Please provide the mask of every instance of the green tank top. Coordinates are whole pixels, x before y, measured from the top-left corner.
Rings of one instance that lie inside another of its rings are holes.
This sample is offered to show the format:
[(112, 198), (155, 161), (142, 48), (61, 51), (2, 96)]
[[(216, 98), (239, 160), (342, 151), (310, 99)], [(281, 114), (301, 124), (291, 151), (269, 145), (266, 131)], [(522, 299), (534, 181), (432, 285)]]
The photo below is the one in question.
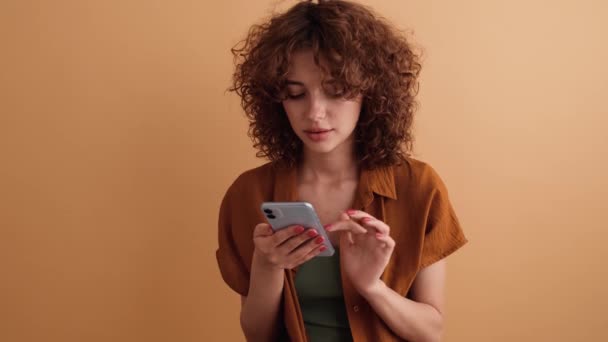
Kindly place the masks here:
[(295, 282), (296, 289), (309, 341), (314, 342), (353, 341), (347, 316), (341, 283), (339, 251), (337, 249), (332, 257), (316, 257), (301, 265), (296, 273)]

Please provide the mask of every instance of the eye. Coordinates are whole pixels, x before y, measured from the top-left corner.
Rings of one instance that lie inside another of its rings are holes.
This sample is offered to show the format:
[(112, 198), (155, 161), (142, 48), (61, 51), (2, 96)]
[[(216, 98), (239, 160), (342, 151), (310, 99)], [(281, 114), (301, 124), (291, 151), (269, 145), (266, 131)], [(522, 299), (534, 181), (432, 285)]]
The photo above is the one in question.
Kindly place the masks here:
[(287, 97), (290, 99), (299, 99), (303, 97), (304, 95), (304, 93), (300, 93), (302, 94), (293, 95), (291, 94), (287, 94)]

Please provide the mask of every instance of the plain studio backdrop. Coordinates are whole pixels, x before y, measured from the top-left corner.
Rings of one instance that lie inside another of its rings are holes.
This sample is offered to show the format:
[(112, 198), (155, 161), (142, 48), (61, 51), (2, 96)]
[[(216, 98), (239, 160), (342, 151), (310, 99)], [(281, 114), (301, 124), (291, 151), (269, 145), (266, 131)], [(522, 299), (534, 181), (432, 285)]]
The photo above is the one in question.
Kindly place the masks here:
[[(251, 25), (295, 2), (235, 0), (227, 1), (38, 1), (2, 0), (0, 10), (0, 341), (12, 342), (243, 341), (238, 319), (239, 297), (222, 282), (215, 259), (218, 206), (225, 190), (241, 171), (261, 164), (246, 134), (247, 124), (237, 96), (228, 92), (233, 66), (229, 49), (243, 37)], [(364, 2), (412, 36), (425, 54), (416, 122), (416, 157), (433, 165), (447, 184), (451, 198), (470, 243), (448, 259), (446, 341), (608, 341), (608, 272), (604, 261), (608, 260), (608, 104), (608, 5), (601, 0), (430, 1), (372, 0)]]

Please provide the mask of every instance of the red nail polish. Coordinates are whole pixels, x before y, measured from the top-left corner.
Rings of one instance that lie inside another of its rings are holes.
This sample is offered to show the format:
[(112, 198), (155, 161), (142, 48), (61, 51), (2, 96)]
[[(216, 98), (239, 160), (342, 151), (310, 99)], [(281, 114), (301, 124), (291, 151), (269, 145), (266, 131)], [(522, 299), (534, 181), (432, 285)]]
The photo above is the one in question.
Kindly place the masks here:
[(316, 230), (311, 230), (307, 232), (308, 236), (313, 237), (317, 236), (318, 234)]
[(314, 241), (315, 241), (315, 243), (319, 244), (323, 242), (324, 240), (323, 236), (321, 236), (317, 237)]
[(305, 230), (304, 227), (300, 226), (297, 226), (295, 229), (296, 233), (298, 233), (298, 234), (303, 232)]
[(319, 248), (319, 251), (322, 252), (326, 250), (327, 249), (326, 246), (323, 246)]
[(345, 212), (349, 215), (352, 215), (356, 213), (356, 210), (352, 209), (350, 209)]
[(333, 225), (332, 224), (328, 224), (324, 226), (324, 228), (326, 231), (330, 231), (331, 230)]

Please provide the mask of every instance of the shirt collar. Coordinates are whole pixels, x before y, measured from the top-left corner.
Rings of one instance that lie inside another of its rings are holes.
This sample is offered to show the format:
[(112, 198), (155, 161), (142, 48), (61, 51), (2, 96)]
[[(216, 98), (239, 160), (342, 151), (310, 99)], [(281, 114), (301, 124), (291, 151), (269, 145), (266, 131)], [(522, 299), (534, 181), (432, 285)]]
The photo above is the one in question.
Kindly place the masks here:
[(372, 192), (385, 197), (393, 199), (397, 199), (396, 189), (395, 186), (394, 171), (393, 166), (385, 166), (372, 169), (365, 169), (361, 171), (360, 180), (360, 190), (372, 191)]

